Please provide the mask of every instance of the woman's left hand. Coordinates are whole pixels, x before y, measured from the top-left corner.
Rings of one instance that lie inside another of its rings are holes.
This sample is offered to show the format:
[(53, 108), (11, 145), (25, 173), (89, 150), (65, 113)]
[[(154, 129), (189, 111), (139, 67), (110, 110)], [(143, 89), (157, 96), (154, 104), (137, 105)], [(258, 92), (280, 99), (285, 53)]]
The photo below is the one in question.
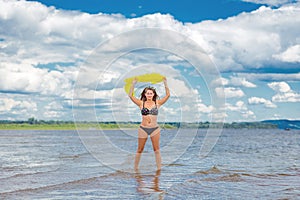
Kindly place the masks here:
[(168, 87), (167, 82), (167, 80), (165, 76), (163, 79), (164, 86), (167, 87)]
[(167, 82), (167, 80), (165, 76), (163, 79), (164, 84), (168, 83)]

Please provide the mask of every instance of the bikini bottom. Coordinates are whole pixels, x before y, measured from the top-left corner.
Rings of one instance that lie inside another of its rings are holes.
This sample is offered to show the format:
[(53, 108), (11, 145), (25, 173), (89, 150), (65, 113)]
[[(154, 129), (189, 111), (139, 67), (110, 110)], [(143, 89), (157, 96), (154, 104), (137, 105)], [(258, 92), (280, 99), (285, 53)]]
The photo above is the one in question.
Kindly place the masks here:
[(160, 127), (148, 128), (140, 126), (141, 129), (145, 131), (148, 135), (152, 135), (150, 134), (152, 133), (157, 129)]

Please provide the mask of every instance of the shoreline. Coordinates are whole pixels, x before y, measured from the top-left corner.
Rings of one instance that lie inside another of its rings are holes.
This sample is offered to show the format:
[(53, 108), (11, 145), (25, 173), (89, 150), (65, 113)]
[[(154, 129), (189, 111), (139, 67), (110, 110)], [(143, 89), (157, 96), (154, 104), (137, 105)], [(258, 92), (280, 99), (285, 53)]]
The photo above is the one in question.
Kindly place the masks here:
[[(102, 124), (98, 125), (92, 124), (77, 124), (79, 125), (71, 124), (50, 124), (52, 125), (46, 124), (0, 124), (0, 130), (51, 130), (75, 130), (73, 131), (80, 130), (91, 130), (89, 131), (96, 130), (137, 130), (139, 126), (140, 125), (132, 124), (121, 124), (120, 126), (116, 124)], [(162, 124), (161, 128), (166, 129), (175, 129), (178, 127), (164, 126)]]
[[(138, 127), (131, 127), (133, 128), (125, 127), (109, 127), (111, 128), (105, 127), (101, 128), (89, 127), (77, 127), (79, 128), (73, 127), (36, 127), (32, 126), (34, 127), (5, 127), (7, 128), (0, 127), (0, 131), (10, 131), (17, 130), (24, 131), (28, 130), (39, 131), (73, 131), (82, 130), (89, 131), (106, 130), (104, 131), (111, 130), (138, 130)], [(159, 128), (167, 130), (182, 129), (199, 129), (203, 130), (208, 129), (230, 129), (235, 130), (239, 129), (242, 130), (261, 129), (266, 129), (264, 130), (270, 129), (281, 130), (277, 128), (243, 128), (215, 127), (181, 127), (183, 128), (178, 127), (174, 127), (170, 128), (171, 127), (165, 128), (161, 127)]]
[[(59, 121), (39, 121), (22, 121), (18, 122), (8, 121), (4, 121), (0, 123), (0, 130), (138, 130), (140, 123), (138, 122), (99, 122), (101, 123), (93, 122), (79, 122), (79, 123)], [(158, 123), (159, 127), (163, 129), (284, 129), (276, 124), (261, 122), (237, 122), (229, 123), (207, 122), (192, 123), (186, 122), (167, 122), (163, 123)], [(295, 127), (288, 127), (289, 129), (293, 129)]]

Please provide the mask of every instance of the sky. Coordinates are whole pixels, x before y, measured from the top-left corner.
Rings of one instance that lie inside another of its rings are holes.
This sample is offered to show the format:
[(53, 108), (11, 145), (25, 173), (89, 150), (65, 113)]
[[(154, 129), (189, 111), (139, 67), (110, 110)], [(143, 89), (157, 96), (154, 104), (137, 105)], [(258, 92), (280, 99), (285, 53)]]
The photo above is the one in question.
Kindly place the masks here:
[[(159, 121), (177, 121), (181, 122), (216, 121), (234, 122), (245, 121), (259, 121), (269, 119), (300, 119), (300, 1), (280, 0), (214, 0), (210, 1), (134, 0), (95, 0), (77, 1), (71, 0), (48, 0), (34, 1), (0, 0), (0, 120), (26, 120), (31, 117), (42, 120), (117, 121), (140, 121), (141, 116), (137, 107), (129, 99), (124, 90), (124, 79), (146, 73), (159, 73), (166, 76), (172, 97), (160, 108)], [(137, 83), (135, 94), (139, 95), (144, 86), (153, 85), (162, 98), (165, 93), (163, 84)]]

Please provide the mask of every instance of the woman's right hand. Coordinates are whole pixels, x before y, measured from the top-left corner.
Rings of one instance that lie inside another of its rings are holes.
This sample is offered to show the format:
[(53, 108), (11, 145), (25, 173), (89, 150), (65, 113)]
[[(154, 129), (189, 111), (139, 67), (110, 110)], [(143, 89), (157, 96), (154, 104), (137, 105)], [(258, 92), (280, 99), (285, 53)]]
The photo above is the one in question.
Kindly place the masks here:
[(132, 82), (132, 83), (134, 86), (137, 82), (137, 78), (135, 77)]
[(167, 80), (165, 76), (163, 79), (163, 82), (166, 86), (167, 84)]

